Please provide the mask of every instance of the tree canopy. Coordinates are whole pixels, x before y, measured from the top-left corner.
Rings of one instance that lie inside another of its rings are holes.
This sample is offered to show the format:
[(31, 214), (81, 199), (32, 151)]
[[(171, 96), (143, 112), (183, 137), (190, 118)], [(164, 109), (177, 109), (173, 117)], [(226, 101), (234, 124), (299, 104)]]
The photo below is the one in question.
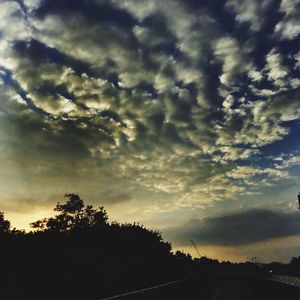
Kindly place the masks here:
[(4, 213), (2, 212), (0, 212), (0, 232), (9, 232), (11, 227), (11, 225), (9, 221), (4, 218)]
[(65, 233), (78, 229), (90, 228), (95, 227), (101, 227), (107, 224), (108, 217), (107, 213), (103, 207), (95, 208), (91, 205), (85, 206), (83, 200), (76, 194), (65, 194), (65, 198), (67, 198), (67, 202), (62, 205), (59, 201), (53, 211), (59, 212), (54, 217), (46, 218), (37, 221), (30, 224), (33, 229), (44, 232), (49, 231)]

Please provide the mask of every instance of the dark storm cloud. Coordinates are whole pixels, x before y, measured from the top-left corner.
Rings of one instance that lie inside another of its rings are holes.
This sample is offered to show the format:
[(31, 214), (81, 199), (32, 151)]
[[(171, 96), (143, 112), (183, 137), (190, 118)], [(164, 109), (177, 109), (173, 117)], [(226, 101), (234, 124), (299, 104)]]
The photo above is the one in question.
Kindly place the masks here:
[(192, 220), (181, 226), (175, 227), (169, 230), (164, 231), (165, 236), (170, 238), (180, 245), (188, 245), (192, 238), (197, 244), (202, 245), (227, 246), (234, 246), (245, 245), (270, 240), (275, 238), (279, 238), (300, 235), (300, 221), (298, 212), (293, 212), (289, 213), (274, 211), (263, 209), (251, 209), (251, 210), (230, 214), (207, 218), (200, 220)]

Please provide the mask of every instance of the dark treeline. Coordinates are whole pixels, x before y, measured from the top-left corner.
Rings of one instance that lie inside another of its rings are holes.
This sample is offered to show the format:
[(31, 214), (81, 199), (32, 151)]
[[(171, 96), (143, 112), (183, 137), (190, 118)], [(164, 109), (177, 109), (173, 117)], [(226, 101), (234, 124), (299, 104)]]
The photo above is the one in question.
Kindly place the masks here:
[[(157, 231), (150, 230), (138, 224), (120, 224), (116, 222), (109, 223), (107, 213), (103, 207), (95, 208), (90, 205), (85, 206), (81, 198), (75, 194), (66, 194), (66, 204), (57, 203), (55, 208), (56, 216), (36, 221), (31, 224), (32, 231), (28, 233), (11, 228), (10, 222), (0, 212), (0, 253), (1, 257), (0, 286), (0, 299), (8, 300), (23, 299), (54, 299), (91, 300), (128, 291), (146, 287), (181, 278), (196, 271), (205, 274), (216, 271), (240, 271), (255, 272), (260, 268), (249, 263), (241, 264), (233, 264), (229, 262), (218, 263), (219, 261), (203, 257), (199, 259), (192, 259), (190, 255), (180, 252), (172, 253), (171, 244), (163, 240), (161, 234)], [(294, 258), (290, 266), (294, 267), (294, 274), (298, 272), (300, 258)]]
[(56, 216), (39, 220), (30, 224), (33, 230), (28, 233), (11, 228), (9, 220), (5, 220), (3, 213), (0, 214), (1, 267), (0, 278), (0, 299), (82, 299), (98, 299), (102, 296), (126, 291), (177, 278), (182, 270), (176, 260), (176, 256), (171, 254), (171, 245), (163, 240), (159, 232), (147, 229), (138, 224), (120, 224), (116, 222), (109, 223), (107, 213), (103, 207), (95, 209), (92, 205), (85, 206), (81, 198), (74, 194), (66, 194), (67, 200), (65, 204), (58, 203), (55, 208)]

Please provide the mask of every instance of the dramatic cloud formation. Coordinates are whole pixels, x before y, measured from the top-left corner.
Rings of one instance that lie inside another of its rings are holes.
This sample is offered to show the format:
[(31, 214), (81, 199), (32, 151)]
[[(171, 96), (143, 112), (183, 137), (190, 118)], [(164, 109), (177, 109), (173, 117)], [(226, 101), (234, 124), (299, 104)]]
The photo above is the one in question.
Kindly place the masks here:
[[(88, 0), (5, 0), (0, 3), (0, 135), (1, 158), (0, 190), (2, 207), (16, 207), (6, 203), (32, 200), (48, 207), (58, 195), (67, 192), (77, 192), (94, 202), (104, 203), (110, 207), (115, 217), (124, 220), (135, 220), (138, 216), (151, 224), (162, 214), (175, 213), (181, 223), (188, 219), (191, 210), (201, 210), (211, 206), (226, 210), (226, 200), (250, 198), (264, 193), (273, 186), (289, 187), (294, 193), (299, 175), (299, 140), (296, 133), (299, 129), (300, 109), (300, 44), (299, 1), (295, 0), (221, 0), (199, 1), (159, 0)], [(290, 209), (287, 202), (284, 209)]]

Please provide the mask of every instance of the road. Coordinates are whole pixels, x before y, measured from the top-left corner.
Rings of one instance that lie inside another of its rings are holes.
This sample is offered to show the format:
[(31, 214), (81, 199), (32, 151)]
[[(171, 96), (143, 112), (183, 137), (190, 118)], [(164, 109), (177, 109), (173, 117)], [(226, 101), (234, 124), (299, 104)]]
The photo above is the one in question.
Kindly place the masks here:
[(120, 300), (158, 300), (162, 299), (169, 300), (197, 300), (277, 300), (300, 300), (300, 288), (286, 286), (263, 279), (248, 277), (216, 278), (209, 278), (209, 279), (198, 276), (193, 276), (183, 281), (174, 284), (142, 292), (136, 294), (119, 297), (113, 299)]

